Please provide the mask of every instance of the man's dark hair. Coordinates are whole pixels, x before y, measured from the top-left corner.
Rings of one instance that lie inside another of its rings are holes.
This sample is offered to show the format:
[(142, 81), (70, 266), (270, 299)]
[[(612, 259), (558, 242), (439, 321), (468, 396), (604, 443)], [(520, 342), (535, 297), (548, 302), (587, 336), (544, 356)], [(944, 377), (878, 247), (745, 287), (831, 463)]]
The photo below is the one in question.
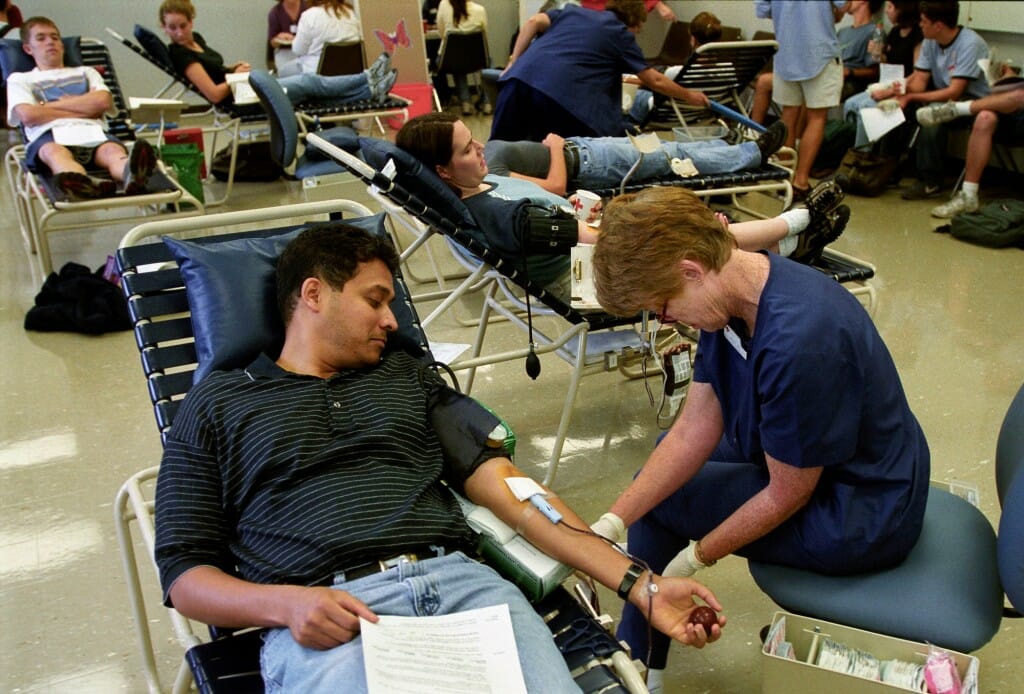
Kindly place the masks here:
[(920, 13), (929, 20), (933, 22), (940, 22), (949, 28), (954, 29), (958, 26), (959, 12), (959, 2), (956, 0), (922, 0), (920, 3)]
[(31, 37), (31, 33), (33, 28), (40, 25), (50, 27), (57, 31), (60, 36), (60, 31), (55, 22), (47, 17), (41, 16), (33, 16), (24, 21), (19, 30), (20, 39), (23, 44), (28, 44)]
[(318, 225), (304, 231), (289, 243), (279, 258), (276, 272), (278, 305), (283, 322), (287, 326), (291, 319), (303, 283), (307, 278), (315, 277), (325, 282), (340, 292), (348, 280), (356, 274), (359, 264), (381, 259), (393, 275), (398, 272), (399, 258), (389, 239), (376, 236), (364, 230), (342, 223), (330, 223)]

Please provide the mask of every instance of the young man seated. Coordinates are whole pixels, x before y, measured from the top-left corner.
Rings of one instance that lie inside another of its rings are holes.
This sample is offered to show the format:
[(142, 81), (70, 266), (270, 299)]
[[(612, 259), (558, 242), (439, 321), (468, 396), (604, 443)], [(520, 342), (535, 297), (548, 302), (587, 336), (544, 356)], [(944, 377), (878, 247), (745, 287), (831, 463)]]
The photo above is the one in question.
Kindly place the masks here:
[(359, 619), (375, 622), (379, 615), (423, 616), (507, 604), (528, 692), (578, 691), (546, 625), (517, 588), (471, 557), (473, 537), (452, 490), (487, 508), (547, 554), (590, 575), (636, 605), (659, 630), (682, 643), (700, 647), (721, 637), (724, 616), (707, 632), (688, 623), (696, 595), (717, 611), (722, 608), (709, 589), (690, 579), (665, 579), (649, 573), (596, 534), (558, 498), (548, 497), (563, 519), (557, 525), (513, 494), (505, 479), (524, 476), (488, 437), (498, 420), (480, 408), (485, 424), (440, 437), (434, 424), (453, 422), (452, 406), (478, 408), (406, 351), (385, 349), (397, 321), (390, 308), (398, 257), (389, 242), (341, 223), (308, 229), (287, 246), (277, 265), (277, 300), (285, 328), (284, 346), (276, 359), (263, 353), (246, 369), (213, 372), (197, 383), (185, 398), (167, 438), (156, 491), (156, 558), (167, 603), (188, 617), (228, 627), (269, 626), (262, 650), (262, 672), (268, 691), (366, 692)]
[[(22, 49), (35, 60), (36, 68), (29, 72), (14, 73), (7, 79), (8, 122), (23, 126), (27, 142), (26, 159), (29, 169), (40, 174), (54, 174), (57, 187), (73, 199), (90, 199), (114, 196), (121, 183), (126, 194), (146, 193), (146, 185), (156, 166), (156, 155), (150, 144), (140, 139), (134, 144), (130, 157), (124, 144), (107, 132), (103, 116), (113, 111), (112, 97), (102, 78), (94, 68), (82, 66), (64, 67), (64, 43), (56, 23), (45, 17), (31, 17), (21, 26)], [(89, 176), (85, 166), (94, 166), (106, 170), (111, 179)]]

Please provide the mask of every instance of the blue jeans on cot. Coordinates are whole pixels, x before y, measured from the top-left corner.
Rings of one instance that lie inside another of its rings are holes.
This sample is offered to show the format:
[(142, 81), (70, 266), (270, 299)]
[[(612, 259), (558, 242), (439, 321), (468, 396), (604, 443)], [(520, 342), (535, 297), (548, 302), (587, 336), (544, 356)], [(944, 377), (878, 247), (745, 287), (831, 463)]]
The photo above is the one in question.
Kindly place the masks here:
[[(516, 586), (502, 578), (491, 569), (458, 552), (444, 557), (400, 565), (389, 571), (334, 585), (363, 601), (377, 614), (405, 616), (441, 615), (501, 604), (508, 604), (521, 666), (528, 693), (580, 692), (554, 642), (550, 631)], [(303, 648), (295, 642), (287, 628), (277, 628), (266, 634), (261, 654), (262, 674), (268, 694), (283, 692), (362, 694), (368, 692), (360, 638), (326, 651)]]
[(290, 101), (295, 105), (315, 101), (350, 101), (369, 100), (372, 95), (365, 71), (359, 74), (327, 76), (311, 73), (305, 73), (279, 78), (278, 82), (285, 90)]
[(848, 98), (843, 105), (843, 114), (844, 120), (855, 123), (856, 127), (856, 132), (854, 144), (854, 148), (859, 149), (870, 143), (869, 141), (860, 111), (865, 108), (877, 107), (878, 102), (873, 99), (868, 91), (865, 90)]
[[(736, 146), (728, 145), (723, 139), (683, 143), (672, 141), (663, 141), (660, 148), (667, 156), (657, 153), (646, 154), (631, 178), (633, 182), (672, 176), (670, 158), (691, 159), (700, 174), (708, 175), (732, 172), (757, 167), (761, 162), (760, 150), (754, 141), (746, 141)], [(637, 160), (638, 153), (627, 138), (574, 138), (568, 139), (579, 148), (579, 172), (575, 182), (582, 188), (605, 188), (618, 186)]]

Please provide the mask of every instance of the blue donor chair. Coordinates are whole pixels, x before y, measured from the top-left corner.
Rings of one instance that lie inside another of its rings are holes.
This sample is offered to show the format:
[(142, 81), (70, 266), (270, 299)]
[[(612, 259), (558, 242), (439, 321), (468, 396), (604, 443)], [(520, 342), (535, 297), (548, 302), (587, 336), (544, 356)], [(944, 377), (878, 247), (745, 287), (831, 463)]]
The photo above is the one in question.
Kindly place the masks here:
[[(881, 571), (843, 576), (829, 576), (794, 568), (749, 561), (748, 567), (757, 585), (776, 603), (787, 611), (910, 640), (929, 643), (961, 652), (971, 652), (985, 645), (998, 630), (1002, 616), (1003, 594), (997, 568), (996, 534), (981, 511), (961, 497), (934, 486), (930, 490), (921, 534), (915, 547), (901, 564)], [(1018, 484), (1019, 492), (1024, 492), (1024, 484)]]
[(995, 455), (997, 493), (1002, 508), (997, 542), (999, 575), (1006, 595), (1014, 609), (1007, 612), (1008, 616), (1020, 616), (1024, 608), (1024, 385), (1022, 385), (1010, 405), (1001, 427)]

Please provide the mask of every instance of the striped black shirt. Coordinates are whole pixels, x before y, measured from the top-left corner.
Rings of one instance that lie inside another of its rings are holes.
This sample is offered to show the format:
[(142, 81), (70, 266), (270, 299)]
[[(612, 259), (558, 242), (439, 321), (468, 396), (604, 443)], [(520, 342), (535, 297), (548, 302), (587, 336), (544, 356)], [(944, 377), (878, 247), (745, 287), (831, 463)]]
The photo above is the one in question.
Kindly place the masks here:
[[(448, 385), (406, 353), (392, 352), (373, 369), (343, 371), (327, 380), (283, 371), (264, 354), (244, 371), (215, 372), (196, 385), (183, 402), (167, 440), (156, 491), (156, 558), (165, 595), (176, 578), (194, 566), (211, 565), (255, 583), (313, 584), (349, 567), (429, 543), (466, 547), (472, 535), (455, 500), (441, 482), (442, 478), (459, 491), (470, 471), (456, 471), (446, 464), (428, 417), (434, 394)], [(503, 452), (482, 449), (478, 463)]]

